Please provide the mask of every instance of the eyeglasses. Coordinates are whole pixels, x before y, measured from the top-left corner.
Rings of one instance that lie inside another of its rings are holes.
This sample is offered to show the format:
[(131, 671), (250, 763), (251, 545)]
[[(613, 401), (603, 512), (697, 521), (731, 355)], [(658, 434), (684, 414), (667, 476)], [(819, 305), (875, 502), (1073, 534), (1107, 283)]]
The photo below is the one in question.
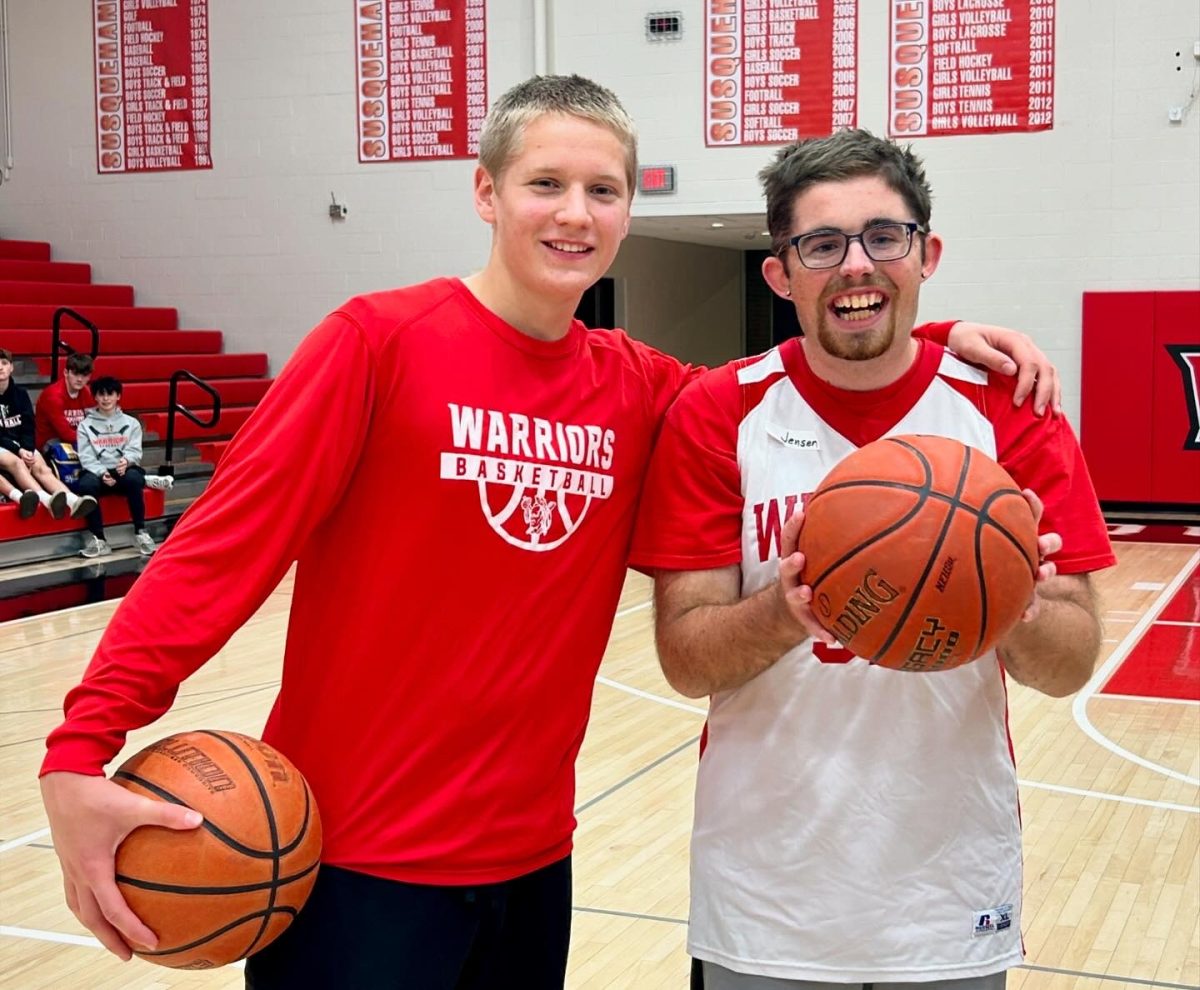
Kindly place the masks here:
[(797, 235), (790, 238), (788, 243), (794, 248), (801, 264), (808, 269), (827, 269), (840, 266), (847, 255), (850, 243), (858, 240), (869, 259), (880, 262), (899, 260), (910, 254), (914, 233), (928, 233), (916, 222), (882, 223), (870, 226), (857, 234), (849, 234), (839, 231), (831, 231)]

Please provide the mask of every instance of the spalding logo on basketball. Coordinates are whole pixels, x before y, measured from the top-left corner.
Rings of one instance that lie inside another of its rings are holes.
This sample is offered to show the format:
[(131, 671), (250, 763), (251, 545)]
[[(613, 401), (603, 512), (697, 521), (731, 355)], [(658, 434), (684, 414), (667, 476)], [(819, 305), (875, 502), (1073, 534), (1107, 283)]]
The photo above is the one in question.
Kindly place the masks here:
[(609, 499), (613, 490), (612, 466), (614, 431), (594, 425), (565, 424), (523, 414), (449, 404), (454, 450), (441, 452), (440, 478), (476, 484), (481, 508), (491, 528), (510, 545), (533, 551), (550, 551), (566, 541), (583, 521), (594, 499)]

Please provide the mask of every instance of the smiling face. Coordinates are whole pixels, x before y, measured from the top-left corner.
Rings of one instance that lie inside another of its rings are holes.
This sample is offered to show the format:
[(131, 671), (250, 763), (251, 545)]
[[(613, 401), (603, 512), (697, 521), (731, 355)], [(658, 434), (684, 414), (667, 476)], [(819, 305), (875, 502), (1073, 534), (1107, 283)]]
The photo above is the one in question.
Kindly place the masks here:
[(111, 392), (104, 392), (93, 395), (97, 406), (105, 415), (111, 414), (118, 405), (121, 397), (116, 393)]
[[(905, 371), (911, 358), (911, 331), (915, 323), (920, 283), (937, 269), (942, 244), (936, 235), (916, 235), (907, 257), (885, 262), (871, 261), (858, 240), (850, 242), (846, 256), (838, 267), (816, 270), (803, 267), (790, 245), (783, 258), (771, 257), (764, 262), (763, 275), (777, 294), (791, 298), (805, 334), (804, 345), (810, 361), (834, 372), (824, 376), (838, 384), (870, 379), (870, 387), (878, 387), (877, 379), (893, 380)], [(854, 235), (875, 224), (913, 222), (904, 198), (879, 176), (861, 176), (842, 181), (817, 183), (795, 197), (792, 230), (796, 235), (831, 230)], [(843, 362), (875, 362), (881, 363), (870, 369), (854, 369)]]
[(548, 318), (561, 319), (563, 332), (584, 291), (597, 281), (610, 266), (629, 227), (631, 191), (626, 176), (626, 152), (619, 138), (607, 128), (573, 116), (549, 113), (526, 125), (518, 148), (497, 178), (481, 167), (476, 171), (475, 198), (477, 213), (494, 228), (492, 252), (481, 280), (487, 285), (481, 299), (520, 329), (539, 329)]

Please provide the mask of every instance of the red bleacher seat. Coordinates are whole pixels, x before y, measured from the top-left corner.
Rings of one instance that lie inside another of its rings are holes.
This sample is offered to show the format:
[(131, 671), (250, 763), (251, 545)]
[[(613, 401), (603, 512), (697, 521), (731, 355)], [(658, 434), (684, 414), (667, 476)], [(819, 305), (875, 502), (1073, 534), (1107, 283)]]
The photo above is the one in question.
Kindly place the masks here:
[(220, 440), (222, 441), (201, 442), (194, 445), (202, 461), (217, 465), (229, 444), (230, 440)]
[[(0, 504), (0, 542), (58, 533), (65, 533), (86, 528), (82, 518), (53, 519), (40, 507), (34, 515), (27, 519), (20, 519), (17, 504), (6, 501)], [(120, 496), (105, 496), (101, 504), (105, 527), (131, 522), (126, 500)], [(147, 520), (164, 516), (165, 493), (157, 489), (145, 489), (144, 496)]]
[(4, 242), (0, 240), (0, 280), (11, 281), (45, 281), (61, 283), (91, 283), (91, 265), (84, 263), (19, 260), (5, 257), (3, 253)]
[[(165, 409), (169, 398), (169, 383), (164, 381), (150, 382), (132, 382), (124, 386), (121, 405), (125, 411), (136, 413), (140, 416), (143, 411)], [(220, 393), (222, 404), (230, 406), (253, 406), (260, 400), (271, 385), (271, 380), (264, 378), (233, 378), (220, 380), (216, 385)], [(177, 391), (177, 400), (195, 411), (211, 407), (211, 397), (198, 386), (189, 381), (180, 381)]]
[(39, 242), (19, 240), (0, 239), (0, 258), (18, 260), (46, 262), (50, 261), (51, 255), (51, 245), (46, 242)]
[(67, 305), (73, 307), (85, 305), (132, 307), (134, 303), (134, 291), (131, 285), (83, 284), (72, 282), (53, 282), (41, 280), (0, 280), (0, 304), (33, 303), (45, 303), (57, 306)]
[[(100, 329), (121, 329), (174, 330), (178, 328), (178, 314), (176, 308), (162, 307), (106, 306), (90, 305), (71, 306)], [(53, 304), (34, 303), (0, 303), (0, 332), (5, 328), (51, 328), (54, 314), (60, 307)]]
[[(223, 406), (220, 413), (219, 421), (213, 428), (204, 428), (184, 418), (177, 417), (174, 435), (176, 440), (224, 437), (230, 437), (249, 417), (255, 407), (249, 406)], [(165, 437), (167, 426), (167, 412), (147, 412), (141, 416), (142, 426), (147, 437)]]
[[(185, 369), (204, 379), (240, 378), (267, 374), (267, 354), (223, 354), (141, 355), (101, 355), (96, 359), (94, 376), (112, 375), (124, 382), (166, 380), (178, 369)], [(49, 376), (50, 358), (35, 359), (39, 374)]]
[[(223, 332), (215, 330), (108, 330), (103, 332), (102, 349), (105, 354), (114, 355), (139, 354), (220, 353), (223, 342)], [(6, 329), (0, 331), (0, 336), (9, 350), (27, 356), (50, 355), (53, 331), (45, 329), (32, 330)], [(63, 327), (60, 338), (75, 350), (90, 350), (91, 342), (90, 333), (72, 323)]]

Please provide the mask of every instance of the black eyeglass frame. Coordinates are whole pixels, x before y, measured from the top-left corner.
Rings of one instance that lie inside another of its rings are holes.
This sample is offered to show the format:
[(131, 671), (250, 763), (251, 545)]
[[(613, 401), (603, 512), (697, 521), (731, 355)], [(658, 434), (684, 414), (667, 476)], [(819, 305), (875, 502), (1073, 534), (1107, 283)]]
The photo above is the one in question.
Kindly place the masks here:
[[(907, 257), (911, 252), (914, 237), (917, 233), (924, 235), (929, 233), (929, 228), (923, 228), (918, 222), (889, 222), (872, 224), (856, 234), (847, 234), (842, 231), (811, 232), (792, 236), (788, 241), (788, 245), (793, 249), (797, 259), (802, 266), (810, 270), (825, 270), (838, 267), (843, 263), (848, 253), (851, 242), (858, 240), (869, 260), (882, 263), (901, 260)], [(827, 265), (815, 266), (809, 265), (803, 260), (799, 248), (800, 241), (810, 237), (830, 236), (835, 233), (845, 238), (843, 251), (837, 260)], [(904, 253), (893, 258), (880, 259), (873, 256), (863, 237), (869, 232), (882, 227), (904, 227), (907, 237), (907, 245)]]

